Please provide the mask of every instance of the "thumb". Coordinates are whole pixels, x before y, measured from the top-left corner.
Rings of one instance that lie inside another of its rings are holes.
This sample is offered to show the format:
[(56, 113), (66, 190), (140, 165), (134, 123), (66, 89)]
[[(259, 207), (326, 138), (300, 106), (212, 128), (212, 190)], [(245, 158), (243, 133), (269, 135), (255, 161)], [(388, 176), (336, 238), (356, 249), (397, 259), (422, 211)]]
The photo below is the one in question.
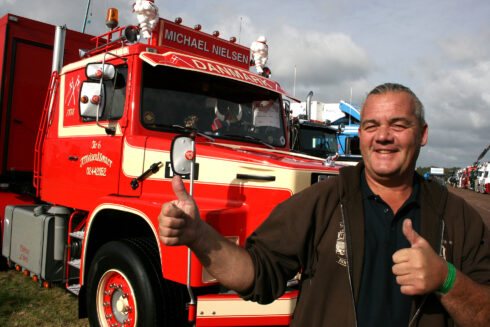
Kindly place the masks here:
[(183, 201), (188, 200), (190, 197), (180, 176), (177, 175), (172, 178), (172, 186), (174, 193), (177, 197), (178, 200)]
[(413, 247), (419, 243), (419, 242), (424, 239), (413, 229), (413, 227), (411, 219), (406, 219), (403, 221), (403, 225), (402, 230), (404, 235), (407, 239), (411, 245)]

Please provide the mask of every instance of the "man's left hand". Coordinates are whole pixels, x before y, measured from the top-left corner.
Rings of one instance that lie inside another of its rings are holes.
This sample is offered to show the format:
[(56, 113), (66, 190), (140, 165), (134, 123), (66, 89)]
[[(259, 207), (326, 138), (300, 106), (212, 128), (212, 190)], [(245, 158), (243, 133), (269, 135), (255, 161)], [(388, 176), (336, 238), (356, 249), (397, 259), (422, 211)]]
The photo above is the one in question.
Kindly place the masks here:
[(394, 264), (392, 270), (396, 277), (396, 281), (401, 287), (401, 293), (408, 295), (420, 295), (439, 290), (445, 282), (448, 270), (446, 262), (433, 250), (429, 243), (414, 230), (410, 219), (405, 219), (403, 223), (403, 233), (411, 245), (410, 248), (401, 249), (393, 254), (393, 260)]

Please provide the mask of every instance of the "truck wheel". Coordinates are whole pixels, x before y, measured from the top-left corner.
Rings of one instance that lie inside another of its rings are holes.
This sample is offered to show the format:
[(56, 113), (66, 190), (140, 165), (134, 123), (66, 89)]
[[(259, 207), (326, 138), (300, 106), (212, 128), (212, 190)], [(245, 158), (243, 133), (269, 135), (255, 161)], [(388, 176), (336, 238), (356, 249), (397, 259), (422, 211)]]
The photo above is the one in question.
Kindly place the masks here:
[(87, 278), (87, 306), (90, 325), (104, 327), (119, 326), (185, 326), (185, 286), (163, 280), (158, 252), (154, 243), (147, 239), (131, 239), (121, 241), (112, 241), (102, 246), (97, 252), (91, 264)]

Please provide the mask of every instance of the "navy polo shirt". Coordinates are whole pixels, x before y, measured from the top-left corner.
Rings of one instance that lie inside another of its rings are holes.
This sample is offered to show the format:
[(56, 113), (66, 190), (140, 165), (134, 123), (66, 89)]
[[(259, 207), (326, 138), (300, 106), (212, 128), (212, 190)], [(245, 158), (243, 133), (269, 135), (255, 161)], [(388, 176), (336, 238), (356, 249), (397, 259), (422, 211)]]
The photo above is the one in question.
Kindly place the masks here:
[(356, 307), (358, 326), (408, 326), (411, 307), (411, 296), (403, 295), (392, 271), (393, 262), (391, 257), (397, 250), (410, 247), (410, 244), (402, 232), (402, 225), (405, 218), (411, 218), (415, 230), (419, 233), (420, 219), (420, 206), (419, 201), (420, 183), (415, 175), (412, 193), (395, 215), (391, 209), (380, 196), (373, 193), (367, 184), (364, 171), (361, 176), (361, 188), (363, 199), (365, 222), (365, 245), (364, 262), (359, 297)]

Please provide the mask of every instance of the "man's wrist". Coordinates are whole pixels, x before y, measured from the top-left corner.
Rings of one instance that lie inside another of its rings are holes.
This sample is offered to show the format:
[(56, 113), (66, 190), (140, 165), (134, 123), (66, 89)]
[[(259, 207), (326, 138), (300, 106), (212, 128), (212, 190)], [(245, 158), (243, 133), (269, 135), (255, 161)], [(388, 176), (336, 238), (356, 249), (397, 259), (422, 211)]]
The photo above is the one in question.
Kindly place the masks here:
[(205, 248), (207, 245), (205, 241), (208, 237), (209, 240), (209, 234), (208, 236), (209, 231), (206, 229), (210, 226), (200, 218), (194, 221), (194, 224), (196, 224), (194, 232), (195, 236), (193, 240), (186, 245), (193, 251), (196, 252), (202, 251), (206, 252), (208, 250)]
[(439, 293), (444, 294), (448, 293), (450, 291), (454, 284), (456, 277), (456, 269), (452, 263), (446, 261), (446, 263), (448, 267), (448, 271), (446, 279), (443, 285), (442, 286), (438, 291)]

